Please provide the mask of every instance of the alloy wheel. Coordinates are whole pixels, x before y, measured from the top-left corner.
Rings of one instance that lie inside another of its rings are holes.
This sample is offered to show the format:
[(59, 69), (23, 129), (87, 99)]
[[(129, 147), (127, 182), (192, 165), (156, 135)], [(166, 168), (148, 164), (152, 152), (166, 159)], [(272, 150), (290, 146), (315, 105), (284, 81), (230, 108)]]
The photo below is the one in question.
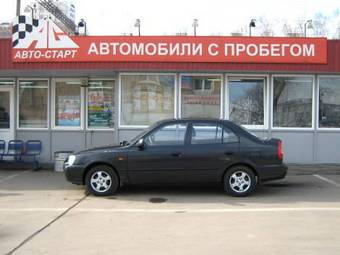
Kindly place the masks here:
[(97, 192), (101, 193), (105, 192), (109, 190), (112, 184), (112, 180), (110, 175), (105, 171), (101, 170), (94, 172), (91, 177), (90, 180), (91, 187)]
[(230, 176), (229, 180), (229, 184), (231, 188), (234, 192), (241, 193), (243, 193), (247, 191), (251, 186), (251, 179), (249, 175), (245, 172), (241, 170), (239, 171), (237, 171)]

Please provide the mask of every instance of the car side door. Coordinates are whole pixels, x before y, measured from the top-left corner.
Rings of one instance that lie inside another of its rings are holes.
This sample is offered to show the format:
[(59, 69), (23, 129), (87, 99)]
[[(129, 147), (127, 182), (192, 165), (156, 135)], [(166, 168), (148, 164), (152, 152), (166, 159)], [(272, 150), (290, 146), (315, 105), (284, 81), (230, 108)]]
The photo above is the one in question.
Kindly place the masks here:
[(189, 127), (189, 145), (187, 148), (186, 158), (191, 164), (190, 171), (191, 169), (191, 180), (197, 182), (213, 182), (220, 181), (224, 171), (228, 165), (235, 161), (239, 154), (239, 137), (227, 127), (216, 122), (207, 122), (201, 121), (199, 122), (192, 122)]
[(134, 146), (128, 153), (128, 170), (130, 181), (133, 183), (161, 183), (176, 182), (181, 178), (180, 173), (185, 167), (185, 153), (187, 145), (187, 132), (188, 122), (172, 122), (159, 127), (147, 134), (143, 138), (143, 147)]

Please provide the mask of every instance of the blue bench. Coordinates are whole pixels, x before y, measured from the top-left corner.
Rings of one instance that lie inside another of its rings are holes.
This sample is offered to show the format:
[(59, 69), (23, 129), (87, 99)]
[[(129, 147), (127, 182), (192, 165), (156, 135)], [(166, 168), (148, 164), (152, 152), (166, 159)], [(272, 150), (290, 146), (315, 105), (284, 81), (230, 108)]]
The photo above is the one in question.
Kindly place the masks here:
[(42, 142), (39, 140), (29, 140), (25, 142), (21, 140), (11, 140), (8, 142), (7, 151), (6, 150), (6, 143), (4, 140), (0, 140), (0, 161), (4, 161), (4, 157), (13, 157), (13, 158), (15, 162), (22, 161), (23, 157), (32, 158), (32, 161), (34, 168), (32, 169), (37, 170), (40, 168), (39, 157), (41, 153), (42, 149)]

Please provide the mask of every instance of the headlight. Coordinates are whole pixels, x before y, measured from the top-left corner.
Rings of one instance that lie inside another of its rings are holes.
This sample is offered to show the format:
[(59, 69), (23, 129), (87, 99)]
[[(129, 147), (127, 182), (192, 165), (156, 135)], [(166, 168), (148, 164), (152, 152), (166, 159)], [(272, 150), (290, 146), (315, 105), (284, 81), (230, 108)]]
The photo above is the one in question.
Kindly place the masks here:
[(74, 155), (70, 155), (68, 158), (67, 164), (69, 165), (73, 165), (76, 159), (76, 156)]

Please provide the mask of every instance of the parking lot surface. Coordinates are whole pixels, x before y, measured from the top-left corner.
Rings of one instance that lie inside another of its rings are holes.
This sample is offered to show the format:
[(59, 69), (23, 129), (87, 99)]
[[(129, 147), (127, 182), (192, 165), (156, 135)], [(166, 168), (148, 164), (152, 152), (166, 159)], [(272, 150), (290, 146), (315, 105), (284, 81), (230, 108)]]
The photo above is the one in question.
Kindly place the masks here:
[(30, 171), (9, 171), (1, 170), (0, 175), (0, 254), (187, 254), (340, 254), (340, 175), (321, 174), (299, 175), (288, 175), (286, 179), (264, 184), (252, 196), (244, 198), (235, 198), (226, 195), (221, 187), (208, 185), (186, 187), (182, 186), (145, 186), (123, 187), (117, 195), (103, 198), (88, 196), (84, 191), (84, 187), (73, 185), (65, 181), (63, 174), (49, 171), (34, 172)]

